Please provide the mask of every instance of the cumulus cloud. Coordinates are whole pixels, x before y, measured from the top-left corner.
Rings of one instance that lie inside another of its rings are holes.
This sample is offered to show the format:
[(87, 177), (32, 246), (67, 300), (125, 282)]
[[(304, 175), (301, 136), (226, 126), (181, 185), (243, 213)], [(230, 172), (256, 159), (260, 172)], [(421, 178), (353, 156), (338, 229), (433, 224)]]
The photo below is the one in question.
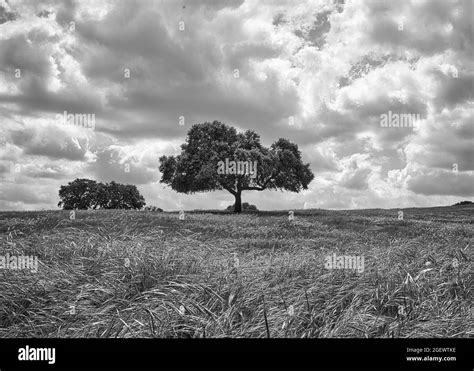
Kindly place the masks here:
[(78, 132), (76, 128), (72, 129), (79, 135), (74, 136), (66, 129), (53, 125), (40, 125), (36, 126), (27, 126), (18, 130), (12, 130), (10, 133), (11, 143), (22, 149), (23, 155), (44, 156), (54, 159), (67, 159), (73, 161), (83, 161), (87, 160), (88, 148), (88, 139), (86, 134)]
[(453, 195), (465, 197), (470, 197), (474, 196), (474, 174), (465, 174), (457, 172), (436, 171), (432, 171), (424, 174), (414, 175), (408, 182), (408, 188), (416, 193), (427, 195)]
[(121, 147), (114, 145), (98, 152), (96, 160), (90, 164), (88, 170), (94, 175), (94, 179), (105, 181), (115, 181), (127, 184), (146, 184), (155, 181), (158, 177), (158, 173), (155, 166), (150, 168), (143, 162), (143, 154), (139, 148)]
[[(426, 206), (452, 203), (459, 197), (472, 197), (472, 179), (474, 168), (474, 138), (472, 109), (474, 88), (472, 1), (332, 1), (306, 0), (302, 2), (236, 0), (222, 1), (112, 1), (0, 0), (0, 163), (1, 181), (11, 187), (1, 196), (1, 209), (55, 208), (58, 187), (78, 177), (137, 184), (149, 203), (168, 209), (224, 207), (233, 201), (227, 193), (181, 195), (159, 184), (158, 157), (177, 153), (191, 125), (217, 119), (243, 130), (255, 130), (267, 146), (282, 136), (296, 142), (316, 176), (308, 191), (300, 194), (263, 192), (247, 192), (243, 198), (263, 209), (317, 207), (336, 208)], [(55, 115), (69, 114), (95, 114), (95, 130), (57, 123)], [(386, 113), (420, 115), (415, 127), (382, 127), (380, 117)], [(39, 181), (41, 193), (34, 187)]]

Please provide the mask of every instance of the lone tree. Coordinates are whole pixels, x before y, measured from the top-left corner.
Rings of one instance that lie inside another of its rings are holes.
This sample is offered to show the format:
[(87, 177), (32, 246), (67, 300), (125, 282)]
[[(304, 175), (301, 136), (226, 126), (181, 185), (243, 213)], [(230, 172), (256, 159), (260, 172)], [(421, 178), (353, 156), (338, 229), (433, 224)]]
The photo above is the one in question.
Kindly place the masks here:
[(59, 192), (60, 202), (57, 204), (64, 209), (94, 209), (98, 208), (107, 209), (140, 209), (146, 204), (143, 197), (134, 185), (123, 185), (113, 181), (109, 184), (98, 183), (93, 180), (79, 178), (65, 186), (61, 186)]
[(234, 128), (217, 121), (193, 125), (189, 131), (185, 143), (181, 145), (182, 153), (177, 156), (163, 156), (159, 158), (160, 164), (159, 169), (163, 174), (160, 182), (169, 185), (175, 191), (188, 194), (199, 192), (208, 192), (216, 190), (226, 190), (235, 197), (234, 212), (242, 212), (241, 191), (250, 190), (260, 191), (269, 190), (285, 190), (296, 192), (306, 189), (314, 176), (308, 164), (303, 164), (298, 146), (285, 139), (280, 139), (267, 148), (261, 145), (259, 135), (250, 130), (240, 134)]

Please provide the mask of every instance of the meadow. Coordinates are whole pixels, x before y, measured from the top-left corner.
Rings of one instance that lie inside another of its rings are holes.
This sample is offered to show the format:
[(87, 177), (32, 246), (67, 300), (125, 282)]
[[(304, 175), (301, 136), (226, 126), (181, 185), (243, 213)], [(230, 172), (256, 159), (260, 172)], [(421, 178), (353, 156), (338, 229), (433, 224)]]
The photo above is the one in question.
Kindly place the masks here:
[[(0, 269), (0, 338), (47, 337), (144, 338), (157, 337), (199, 338), (240, 337), (246, 338), (279, 337), (313, 338), (432, 337), (472, 337), (474, 320), (472, 301), (473, 269), (474, 206), (403, 209), (403, 220), (398, 219), (398, 210), (356, 210), (352, 211), (294, 210), (294, 220), (289, 220), (287, 211), (242, 213), (238, 215), (220, 211), (186, 211), (184, 220), (179, 220), (178, 213), (114, 210), (77, 211), (73, 220), (68, 211), (0, 212), (0, 255), (35, 255), (39, 261), (38, 271)], [(323, 258), (331, 254), (364, 256), (364, 272), (344, 269), (326, 269)]]

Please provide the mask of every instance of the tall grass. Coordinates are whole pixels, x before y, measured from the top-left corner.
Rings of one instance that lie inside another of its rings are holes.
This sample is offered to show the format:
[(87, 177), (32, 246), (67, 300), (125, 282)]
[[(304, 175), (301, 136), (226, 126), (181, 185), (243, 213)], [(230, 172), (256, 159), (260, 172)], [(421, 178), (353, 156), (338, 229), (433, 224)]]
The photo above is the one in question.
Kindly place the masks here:
[[(131, 211), (76, 211), (76, 220), (70, 220), (66, 211), (48, 212), (0, 213), (1, 255), (37, 255), (40, 262), (39, 272), (0, 270), (0, 337), (298, 337), (473, 337), (472, 285), (473, 208), (406, 209), (404, 221), (398, 221), (396, 211), (378, 210), (335, 212), (320, 210), (303, 210), (295, 212), (295, 221), (289, 221), (285, 211), (236, 215), (225, 213), (188, 212), (184, 221), (178, 220), (178, 214)], [(324, 268), (324, 256), (333, 253), (365, 256), (365, 270), (361, 273), (345, 270), (328, 270)], [(460, 264), (452, 265), (455, 257)]]

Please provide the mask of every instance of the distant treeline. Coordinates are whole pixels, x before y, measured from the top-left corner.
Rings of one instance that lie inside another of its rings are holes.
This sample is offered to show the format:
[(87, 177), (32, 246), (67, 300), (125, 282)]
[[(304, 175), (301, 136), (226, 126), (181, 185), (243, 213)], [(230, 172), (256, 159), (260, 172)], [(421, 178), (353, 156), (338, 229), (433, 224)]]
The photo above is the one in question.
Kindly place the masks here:
[(460, 206), (465, 205), (474, 204), (472, 201), (463, 201), (459, 202), (453, 205), (454, 206)]

